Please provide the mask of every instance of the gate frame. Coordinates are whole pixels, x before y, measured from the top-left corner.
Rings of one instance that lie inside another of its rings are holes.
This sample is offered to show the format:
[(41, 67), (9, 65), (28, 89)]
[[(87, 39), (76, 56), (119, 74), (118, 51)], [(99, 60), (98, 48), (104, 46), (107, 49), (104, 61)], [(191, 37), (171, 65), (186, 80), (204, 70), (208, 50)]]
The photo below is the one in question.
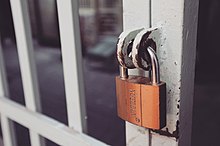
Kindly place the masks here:
[[(150, 130), (136, 126), (127, 122), (126, 125), (126, 141), (128, 146), (135, 146), (139, 145), (148, 146), (191, 146), (192, 114), (194, 87), (195, 61), (196, 53), (197, 28), (199, 0), (192, 1), (190, 0), (181, 0), (177, 1), (169, 0), (139, 0), (135, 1), (129, 0), (123, 0), (123, 7), (124, 31), (145, 27), (159, 27), (162, 31), (162, 44), (158, 49), (157, 53), (160, 64), (160, 69), (161, 79), (167, 83), (167, 125), (163, 130), (154, 132)], [(135, 70), (130, 70), (128, 74), (136, 74), (143, 75), (142, 72)]]

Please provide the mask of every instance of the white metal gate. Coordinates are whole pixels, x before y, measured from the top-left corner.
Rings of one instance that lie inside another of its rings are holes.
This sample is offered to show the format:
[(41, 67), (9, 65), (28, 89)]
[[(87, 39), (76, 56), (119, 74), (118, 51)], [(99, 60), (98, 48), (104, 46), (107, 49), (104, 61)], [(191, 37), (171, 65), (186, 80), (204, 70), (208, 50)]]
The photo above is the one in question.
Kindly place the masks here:
[[(82, 73), (80, 43), (78, 11), (78, 5), (76, 0), (57, 0), (63, 63), (66, 96), (68, 116), (68, 126), (65, 125), (51, 118), (41, 114), (41, 105), (39, 99), (39, 92), (33, 50), (33, 46), (28, 11), (27, 0), (10, 0), (12, 9), (15, 30), (19, 56), (20, 65), (26, 105), (25, 107), (10, 100), (7, 86), (5, 70), (5, 65), (3, 61), (2, 49), (0, 46), (0, 106), (1, 120), (4, 142), (4, 146), (16, 146), (14, 129), (12, 121), (19, 123), (30, 130), (31, 146), (43, 146), (44, 142), (40, 136), (44, 137), (62, 146), (104, 146), (105, 144), (93, 138), (86, 135), (86, 118), (84, 90)], [(167, 105), (168, 109), (167, 114), (167, 127), (163, 130), (171, 135), (163, 135), (126, 123), (126, 131), (127, 145), (132, 146), (190, 146), (192, 111), (193, 83), (196, 41), (196, 34), (198, 11), (198, 1), (184, 0), (175, 1), (171, 0), (123, 0), (124, 30), (160, 25), (164, 28), (164, 43), (161, 50), (158, 55), (161, 65), (161, 76), (163, 80), (167, 82), (168, 100)], [(177, 130), (179, 132), (177, 136), (171, 134)]]
[(26, 107), (14, 102), (9, 99), (8, 85), (6, 80), (5, 65), (3, 61), (2, 48), (0, 48), (0, 67), (1, 71), (0, 78), (0, 107), (2, 130), (3, 132), (4, 146), (14, 146), (16, 145), (14, 129), (12, 121), (14, 121), (28, 128), (30, 132), (31, 146), (43, 146), (44, 142), (40, 136), (44, 137), (62, 146), (87, 146), (91, 145), (96, 146), (104, 146), (105, 144), (82, 133), (86, 131), (86, 119), (83, 84), (81, 60), (79, 23), (78, 14), (78, 6), (77, 1), (73, 0), (57, 1), (60, 29), (64, 75), (66, 96), (68, 116), (68, 126), (65, 125), (51, 118), (41, 114), (41, 107), (38, 83), (36, 71), (36, 66), (34, 58), (33, 46), (28, 9), (27, 0), (11, 0), (11, 5), (16, 35), (20, 66), (24, 91)]

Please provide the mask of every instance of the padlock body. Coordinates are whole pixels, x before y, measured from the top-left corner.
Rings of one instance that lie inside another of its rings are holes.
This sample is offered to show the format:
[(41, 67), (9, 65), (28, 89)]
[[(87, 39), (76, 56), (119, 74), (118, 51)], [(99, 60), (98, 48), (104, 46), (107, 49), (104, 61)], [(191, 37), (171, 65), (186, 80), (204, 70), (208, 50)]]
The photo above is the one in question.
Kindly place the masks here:
[(128, 121), (134, 124), (141, 126), (141, 100), (141, 91), (140, 93), (141, 84), (138, 84), (137, 82), (142, 79), (141, 78), (137, 76), (129, 76), (129, 78), (124, 80), (119, 77), (116, 77), (116, 86), (117, 102), (118, 116), (124, 120)]
[(125, 87), (126, 81), (127, 80), (123, 80), (119, 77), (116, 77), (116, 89), (117, 105), (117, 110), (118, 116), (124, 120), (128, 121), (127, 120), (127, 100), (126, 91), (125, 93), (126, 89), (126, 85)]
[(145, 127), (153, 129), (160, 129), (166, 126), (166, 84), (162, 82), (160, 84), (156, 85), (146, 85), (142, 84), (141, 87), (141, 96), (142, 100), (141, 104), (142, 110), (142, 126)]
[(117, 102), (118, 116), (124, 120), (137, 125), (148, 128), (155, 129), (160, 129), (166, 125), (166, 88), (165, 83), (162, 83), (157, 86), (154, 86), (150, 85), (150, 79), (146, 77), (135, 76), (131, 76), (130, 75), (128, 79), (122, 79), (118, 76), (117, 78), (116, 76), (116, 86)]

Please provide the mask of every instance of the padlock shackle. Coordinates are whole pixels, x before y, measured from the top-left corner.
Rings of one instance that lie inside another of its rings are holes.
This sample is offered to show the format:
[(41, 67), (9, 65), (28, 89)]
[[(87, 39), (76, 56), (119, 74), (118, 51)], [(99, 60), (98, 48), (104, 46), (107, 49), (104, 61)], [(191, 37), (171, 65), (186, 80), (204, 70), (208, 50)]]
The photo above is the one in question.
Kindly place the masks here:
[(120, 78), (125, 80), (126, 79), (128, 78), (128, 69), (120, 65), (119, 67), (120, 69)]
[(150, 56), (151, 60), (151, 73), (152, 71), (151, 81), (153, 85), (156, 85), (160, 83), (160, 76), (159, 63), (156, 53), (151, 47), (148, 47), (147, 50)]

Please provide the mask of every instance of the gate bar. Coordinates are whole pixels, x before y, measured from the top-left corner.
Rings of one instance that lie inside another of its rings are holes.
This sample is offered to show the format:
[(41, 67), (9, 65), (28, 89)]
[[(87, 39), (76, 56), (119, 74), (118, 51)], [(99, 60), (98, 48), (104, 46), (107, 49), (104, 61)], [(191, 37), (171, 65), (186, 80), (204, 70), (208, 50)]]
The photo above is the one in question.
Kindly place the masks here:
[(171, 134), (173, 136), (169, 137), (162, 134), (162, 135), (155, 133), (152, 137), (152, 146), (191, 146), (192, 115), (194, 88), (195, 63), (196, 53), (197, 32), (198, 16), (199, 0), (182, 0), (178, 1), (168, 0), (152, 0), (152, 22), (153, 26), (157, 25), (161, 25), (163, 28), (163, 36), (162, 40), (164, 41), (158, 53), (158, 58), (160, 61), (161, 76), (161, 80), (166, 82), (167, 86), (167, 126), (163, 130), (167, 134)]
[[(134, 2), (124, 0), (124, 20), (125, 29), (129, 29), (135, 26), (141, 27), (143, 24), (149, 26), (144, 22), (149, 19), (148, 13), (151, 15), (151, 23), (153, 27), (161, 27), (163, 32), (161, 35), (161, 45), (157, 52), (158, 58), (160, 62), (160, 70), (161, 80), (165, 81), (167, 85), (167, 126), (161, 131), (151, 131), (148, 144), (145, 137), (149, 137), (149, 134), (143, 130), (139, 130), (139, 127), (130, 126), (128, 123), (126, 129), (129, 135), (127, 141), (129, 146), (136, 146), (137, 144), (145, 146), (190, 146), (191, 144), (192, 109), (193, 99), (194, 78), (195, 68), (196, 42), (197, 28), (198, 12), (199, 0), (192, 1), (188, 0), (172, 1), (174, 0), (150, 0), (151, 4), (146, 4), (146, 0), (138, 0)], [(150, 8), (150, 10), (147, 14), (144, 10)], [(136, 136), (134, 135), (134, 131), (136, 132)]]
[[(4, 146), (17, 146), (16, 139), (16, 135), (13, 122), (8, 119), (5, 115), (0, 112), (2, 132), (3, 136)], [(8, 98), (9, 96), (8, 85), (7, 81), (7, 77), (5, 67), (3, 52), (1, 42), (0, 43), (0, 96), (4, 96)]]
[(83, 74), (82, 64), (83, 65), (82, 59), (81, 46), (81, 42), (79, 22), (79, 17), (78, 0), (58, 0), (57, 3), (59, 23), (60, 28), (61, 46), (63, 63), (64, 77), (66, 97), (67, 108), (68, 118), (68, 125), (76, 130), (80, 132), (86, 132), (87, 130), (86, 126), (86, 121), (85, 96)]
[[(16, 36), (19, 60), (20, 64), (22, 80), (24, 92), (26, 107), (33, 111), (41, 112), (41, 108), (40, 97), (39, 93), (37, 76), (35, 60), (34, 52), (33, 48), (32, 35), (31, 30), (29, 13), (28, 9), (27, 0), (10, 0), (11, 4), (13, 20), (14, 20), (14, 25)], [(34, 146), (43, 146), (44, 144), (43, 139), (42, 141), (38, 134), (32, 131), (30, 131), (31, 145)]]
[(58, 144), (58, 145), (67, 146), (107, 146), (107, 145), (93, 138), (75, 130), (49, 117), (39, 113), (32, 111), (21, 105), (17, 103), (7, 99), (3, 97), (0, 97), (0, 111), (1, 111), (12, 120), (28, 128), (32, 131), (34, 131), (39, 134), (48, 139)]

